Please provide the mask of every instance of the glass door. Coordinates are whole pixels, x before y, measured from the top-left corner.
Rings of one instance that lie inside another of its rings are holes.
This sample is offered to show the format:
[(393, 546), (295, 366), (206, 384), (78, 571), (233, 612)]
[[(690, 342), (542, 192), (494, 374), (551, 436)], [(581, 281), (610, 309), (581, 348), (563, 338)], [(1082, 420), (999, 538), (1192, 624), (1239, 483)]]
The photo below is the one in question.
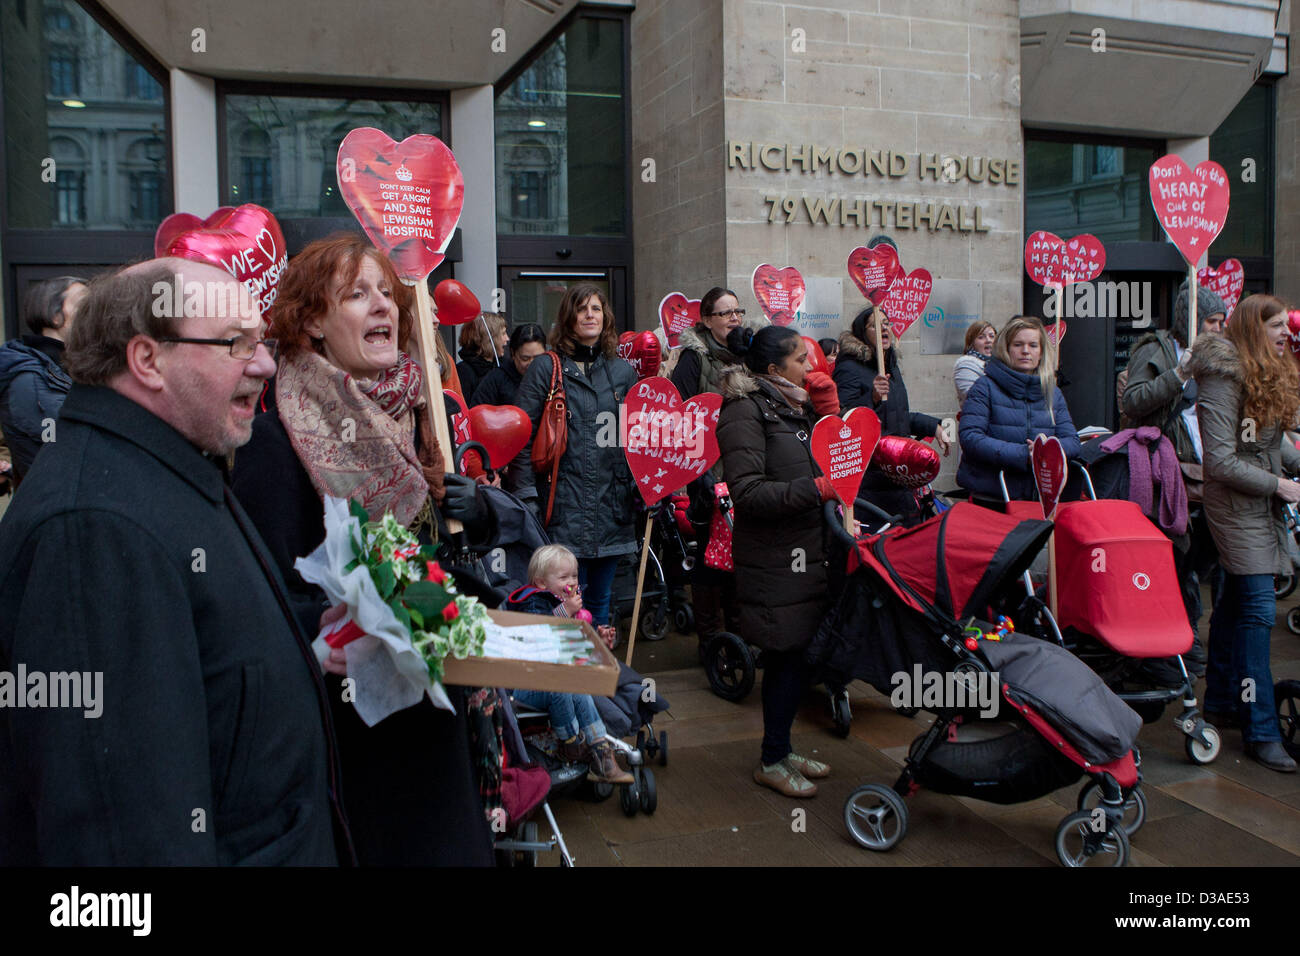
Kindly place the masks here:
[(622, 298), (623, 270), (619, 268), (599, 269), (587, 269), (579, 268), (567, 270), (553, 268), (503, 267), (501, 271), (501, 285), (506, 291), (506, 309), (510, 327), (533, 323), (540, 325), (549, 332), (565, 293), (571, 286), (584, 283), (592, 284), (602, 290), (613, 309), (620, 329), (627, 327), (624, 317), (619, 314), (619, 303)]

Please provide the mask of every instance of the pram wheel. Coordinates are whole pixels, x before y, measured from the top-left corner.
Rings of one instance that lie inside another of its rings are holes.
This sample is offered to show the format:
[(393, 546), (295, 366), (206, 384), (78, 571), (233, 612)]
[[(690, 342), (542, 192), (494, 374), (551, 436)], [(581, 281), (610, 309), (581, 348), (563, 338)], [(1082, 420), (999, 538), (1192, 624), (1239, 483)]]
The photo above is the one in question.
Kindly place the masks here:
[(1295, 590), (1296, 584), (1296, 576), (1292, 574), (1283, 576), (1275, 576), (1274, 582), (1275, 598), (1280, 600), (1287, 597)]
[(642, 613), (638, 629), (639, 633), (648, 641), (658, 641), (664, 639), (667, 633), (668, 623), (666, 610), (662, 602), (645, 608)]
[(749, 647), (738, 635), (720, 631), (710, 642), (705, 651), (705, 669), (710, 686), (714, 693), (726, 700), (734, 702), (742, 700), (752, 689), (756, 674), (756, 665)]
[(1284, 745), (1288, 751), (1294, 753), (1296, 748), (1300, 743), (1300, 680), (1282, 680), (1275, 683), (1275, 704)]
[(605, 782), (592, 782), (590, 789), (592, 799), (596, 802), (603, 802), (612, 796), (614, 788), (613, 784)]
[(661, 767), (667, 765), (668, 759), (668, 752), (667, 731), (665, 730), (660, 732), (659, 739), (659, 760)]
[[(1144, 824), (1147, 810), (1145, 797), (1139, 786), (1129, 792), (1124, 801), (1121, 824), (1128, 837), (1132, 838)], [(1101, 806), (1102, 792), (1101, 785), (1095, 780), (1088, 783), (1080, 792), (1077, 804), (1078, 809), (1090, 813), (1096, 807)]]
[(900, 842), (907, 832), (908, 813), (905, 802), (892, 788), (877, 784), (867, 784), (854, 790), (846, 801), (844, 809), (844, 822), (851, 835), (860, 846), (877, 851), (887, 851)]
[(695, 617), (691, 605), (681, 605), (675, 610), (673, 619), (675, 628), (678, 633), (687, 634), (694, 632), (695, 628)]
[(843, 690), (831, 694), (830, 701), (833, 724), (833, 731), (837, 737), (845, 738), (849, 735), (852, 723), (852, 715), (847, 690)]
[[(515, 860), (515, 866), (536, 868), (538, 860), (538, 852), (534, 850), (516, 851)], [(529, 843), (537, 843), (539, 839), (539, 833), (537, 824), (531, 821), (524, 824), (522, 832), (522, 842)]]
[(1057, 830), (1055, 844), (1057, 854), (1062, 865), (1068, 867), (1099, 866), (1122, 867), (1127, 865), (1130, 853), (1128, 836), (1123, 827), (1113, 827), (1100, 831), (1094, 829), (1093, 823), (1095, 818), (1092, 811), (1081, 810), (1070, 814), (1063, 819)]
[(620, 803), (622, 810), (626, 816), (631, 817), (635, 815), (640, 807), (641, 799), (641, 791), (639, 785), (635, 782), (620, 787)]
[(640, 792), (639, 803), (641, 811), (648, 815), (652, 815), (657, 807), (657, 793), (655, 779), (652, 771), (648, 767), (640, 770)]
[(1291, 633), (1300, 635), (1300, 606), (1291, 608), (1287, 613), (1286, 620), (1286, 626)]
[(1202, 743), (1195, 735), (1189, 735), (1185, 737), (1185, 749), (1188, 757), (1193, 763), (1202, 764), (1209, 764), (1217, 758), (1221, 747), (1221, 740), (1218, 731), (1211, 725), (1205, 724), (1201, 731), (1206, 742)]

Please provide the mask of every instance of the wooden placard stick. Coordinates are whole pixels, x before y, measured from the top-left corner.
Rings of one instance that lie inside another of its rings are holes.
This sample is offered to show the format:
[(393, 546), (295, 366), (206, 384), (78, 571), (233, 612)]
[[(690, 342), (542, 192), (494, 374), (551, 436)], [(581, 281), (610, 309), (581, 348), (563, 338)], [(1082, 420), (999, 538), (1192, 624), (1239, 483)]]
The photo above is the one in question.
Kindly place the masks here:
[[(438, 322), (426, 278), (411, 283), (415, 294), (416, 312), (413, 330), (416, 356), (423, 370), (423, 391), (435, 438), (443, 457), (445, 472), (455, 472), (454, 446), (451, 442), (447, 421), (435, 338), (437, 334)], [(462, 530), (462, 523), (454, 519), (446, 519), (447, 530), (454, 535)]]
[(1197, 312), (1198, 288), (1197, 269), (1195, 263), (1189, 263), (1189, 292), (1188, 337), (1187, 348), (1191, 349), (1195, 342), (1198, 320)]
[(627, 666), (631, 666), (636, 636), (645, 575), (654, 520), (654, 513), (646, 512), (646, 527), (643, 540), (640, 558), (629, 639), (625, 660)]

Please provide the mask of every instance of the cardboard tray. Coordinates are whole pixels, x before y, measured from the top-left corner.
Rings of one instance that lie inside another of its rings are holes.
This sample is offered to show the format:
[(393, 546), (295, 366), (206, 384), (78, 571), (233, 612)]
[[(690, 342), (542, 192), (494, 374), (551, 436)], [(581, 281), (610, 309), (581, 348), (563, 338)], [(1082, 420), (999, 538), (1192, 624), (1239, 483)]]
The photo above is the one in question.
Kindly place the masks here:
[(592, 647), (591, 655), (600, 662), (594, 665), (565, 665), (496, 658), (470, 658), (458, 661), (449, 655), (444, 662), (444, 684), (482, 686), (587, 694), (597, 696), (612, 696), (616, 690), (620, 668), (618, 662), (589, 624), (551, 616), (492, 610), (487, 612), (494, 622), (503, 626), (545, 625), (552, 626), (579, 624)]

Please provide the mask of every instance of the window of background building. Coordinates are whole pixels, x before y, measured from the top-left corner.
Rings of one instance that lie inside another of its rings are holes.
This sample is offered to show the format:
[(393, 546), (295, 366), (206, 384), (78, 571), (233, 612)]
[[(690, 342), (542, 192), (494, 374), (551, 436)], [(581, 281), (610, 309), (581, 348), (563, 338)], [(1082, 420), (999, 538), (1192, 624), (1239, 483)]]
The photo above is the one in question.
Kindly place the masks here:
[[(44, 230), (68, 227), (99, 230), (150, 230), (171, 210), (167, 142), (167, 115), (161, 70), (133, 53), (74, 0), (51, 0), (39, 8), (39, 16), (19, 16), (12, 0), (0, 0), (0, 43), (3, 47), (3, 86), (5, 138), (6, 230)], [(11, 243), (5, 242), (6, 258), (12, 264)]]
[(614, 18), (579, 15), (495, 100), (499, 235), (535, 234), (620, 237), (627, 234), (627, 216), (624, 63), (624, 20)]
[[(1273, 244), (1274, 122), (1274, 85), (1269, 83), (1254, 85), (1210, 138), (1210, 158), (1224, 167), (1231, 185), (1229, 211), (1223, 230), (1211, 248), (1211, 262), (1231, 257), (1243, 260), (1248, 280), (1257, 279), (1271, 285)], [(1249, 161), (1253, 162), (1254, 182), (1247, 182), (1242, 178)], [(1268, 262), (1247, 263), (1248, 258)], [(1267, 278), (1260, 270), (1267, 270)]]
[(1043, 229), (1067, 238), (1084, 232), (1095, 235), (1104, 242), (1156, 240), (1156, 223), (1150, 201), (1147, 171), (1159, 155), (1154, 145), (1138, 142), (1123, 144), (1090, 141), (1026, 129), (1025, 156), (1025, 233)]
[(336, 169), (338, 146), (350, 130), (360, 127), (376, 127), (398, 141), (417, 133), (443, 137), (443, 104), (442, 100), (367, 99), (325, 95), (292, 95), (275, 91), (262, 92), (240, 84), (226, 84), (221, 91), (221, 140), (225, 159), (221, 201), (233, 205), (250, 202), (269, 207), (278, 219), (348, 217), (352, 216), (338, 192)]

